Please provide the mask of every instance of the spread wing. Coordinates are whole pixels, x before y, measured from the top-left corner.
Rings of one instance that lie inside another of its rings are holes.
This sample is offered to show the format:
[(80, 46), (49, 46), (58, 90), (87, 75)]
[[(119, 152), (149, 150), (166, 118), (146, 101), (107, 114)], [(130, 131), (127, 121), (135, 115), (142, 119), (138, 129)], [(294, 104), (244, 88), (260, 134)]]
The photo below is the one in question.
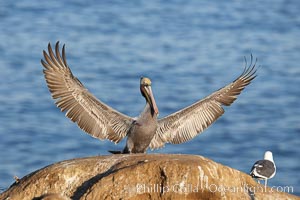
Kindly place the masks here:
[(153, 149), (163, 147), (165, 143), (170, 143), (177, 144), (185, 142), (193, 138), (204, 131), (204, 130), (219, 118), (224, 112), (223, 106), (229, 106), (235, 101), (237, 97), (241, 92), (256, 76), (256, 67), (255, 69), (256, 62), (252, 65), (253, 58), (251, 54), (251, 62), (249, 66), (244, 69), (243, 73), (235, 80), (231, 83), (215, 92), (203, 99), (195, 103), (190, 106), (176, 112), (163, 118), (158, 121), (158, 128), (154, 137), (150, 144), (150, 148)]
[(62, 56), (60, 55), (59, 48), (59, 42), (57, 42), (55, 48), (55, 54), (53, 53), (50, 42), (48, 46), (48, 55), (45, 50), (43, 53), (45, 60), (41, 60), (42, 65), (44, 66), (44, 70), (43, 70), (47, 84), (53, 98), (56, 99), (56, 104), (62, 111), (66, 111), (66, 116), (78, 125), (84, 131), (94, 137), (100, 139), (108, 139), (114, 142), (118, 143), (121, 139), (125, 137), (129, 129), (133, 119), (115, 110), (102, 102), (92, 95), (76, 77), (72, 73), (66, 61), (65, 50), (65, 46), (63, 46), (62, 52)]

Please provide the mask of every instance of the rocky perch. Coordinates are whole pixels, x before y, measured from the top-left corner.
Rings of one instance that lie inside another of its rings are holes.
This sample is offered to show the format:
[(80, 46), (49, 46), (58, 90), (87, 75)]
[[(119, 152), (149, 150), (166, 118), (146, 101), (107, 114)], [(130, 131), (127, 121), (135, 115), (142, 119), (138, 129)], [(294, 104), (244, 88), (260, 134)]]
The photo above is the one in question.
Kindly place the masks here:
[(242, 172), (220, 164), (201, 156), (191, 155), (147, 154), (135, 154), (133, 155), (119, 155), (99, 156), (84, 158), (80, 158), (59, 162), (48, 166), (32, 173), (15, 182), (12, 186), (0, 195), (0, 199), (20, 200), (33, 199), (92, 199), (90, 200), (99, 199), (300, 199), (299, 197), (286, 193), (276, 191), (276, 188), (265, 187), (257, 183), (248, 175)]

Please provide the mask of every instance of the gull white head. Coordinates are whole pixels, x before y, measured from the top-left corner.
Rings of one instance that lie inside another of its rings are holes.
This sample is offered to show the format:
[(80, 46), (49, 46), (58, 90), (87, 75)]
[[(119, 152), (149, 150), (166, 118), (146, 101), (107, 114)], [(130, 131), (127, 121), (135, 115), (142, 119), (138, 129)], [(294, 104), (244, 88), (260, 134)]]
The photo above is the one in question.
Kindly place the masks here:
[(274, 162), (272, 152), (270, 151), (266, 151), (264, 155), (264, 160), (268, 160)]

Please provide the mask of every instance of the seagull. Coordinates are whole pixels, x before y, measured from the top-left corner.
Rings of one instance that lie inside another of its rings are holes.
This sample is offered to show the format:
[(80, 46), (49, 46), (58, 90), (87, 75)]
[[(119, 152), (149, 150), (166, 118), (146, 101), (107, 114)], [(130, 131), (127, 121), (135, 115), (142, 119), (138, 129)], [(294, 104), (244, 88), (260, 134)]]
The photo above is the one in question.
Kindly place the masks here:
[[(220, 117), (224, 112), (223, 106), (230, 106), (241, 92), (256, 76), (256, 60), (254, 64), (252, 54), (249, 67), (245, 61), (245, 68), (242, 74), (231, 83), (189, 106), (165, 117), (158, 119), (159, 111), (151, 87), (152, 83), (149, 77), (142, 77), (140, 80), (140, 91), (146, 102), (144, 109), (138, 117), (130, 117), (116, 110), (95, 97), (73, 74), (67, 63), (64, 44), (62, 48), (62, 54), (60, 54), (59, 41), (55, 46), (55, 54), (49, 42), (48, 47), (48, 54), (44, 49), (43, 53), (44, 59), (40, 60), (44, 68), (44, 76), (52, 98), (56, 100), (56, 104), (66, 116), (74, 122), (84, 131), (92, 136), (101, 140), (107, 139), (113, 142), (117, 143), (127, 136), (126, 147), (119, 153), (145, 153), (148, 148), (152, 149), (162, 148), (166, 143), (179, 144), (190, 140), (201, 133)], [(116, 79), (116, 86), (120, 87)], [(177, 83), (174, 83), (175, 88)]]
[(264, 160), (260, 160), (256, 162), (255, 163), (252, 168), (250, 174), (251, 177), (258, 179), (258, 184), (259, 182), (259, 180), (265, 180), (265, 188), (267, 185), (267, 180), (274, 177), (276, 173), (276, 167), (275, 163), (273, 159), (273, 156), (271, 151), (266, 151), (264, 155)]

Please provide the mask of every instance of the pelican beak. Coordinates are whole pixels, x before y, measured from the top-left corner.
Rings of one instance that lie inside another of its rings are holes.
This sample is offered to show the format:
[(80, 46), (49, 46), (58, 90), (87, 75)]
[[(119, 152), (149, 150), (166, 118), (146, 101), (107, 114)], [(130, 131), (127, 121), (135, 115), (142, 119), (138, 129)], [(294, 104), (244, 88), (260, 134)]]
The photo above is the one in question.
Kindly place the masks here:
[(154, 96), (152, 92), (151, 86), (149, 85), (150, 86), (146, 86), (144, 87), (146, 91), (146, 98), (148, 102), (152, 108), (154, 112), (158, 115), (159, 113), (158, 106), (157, 108), (156, 102)]

